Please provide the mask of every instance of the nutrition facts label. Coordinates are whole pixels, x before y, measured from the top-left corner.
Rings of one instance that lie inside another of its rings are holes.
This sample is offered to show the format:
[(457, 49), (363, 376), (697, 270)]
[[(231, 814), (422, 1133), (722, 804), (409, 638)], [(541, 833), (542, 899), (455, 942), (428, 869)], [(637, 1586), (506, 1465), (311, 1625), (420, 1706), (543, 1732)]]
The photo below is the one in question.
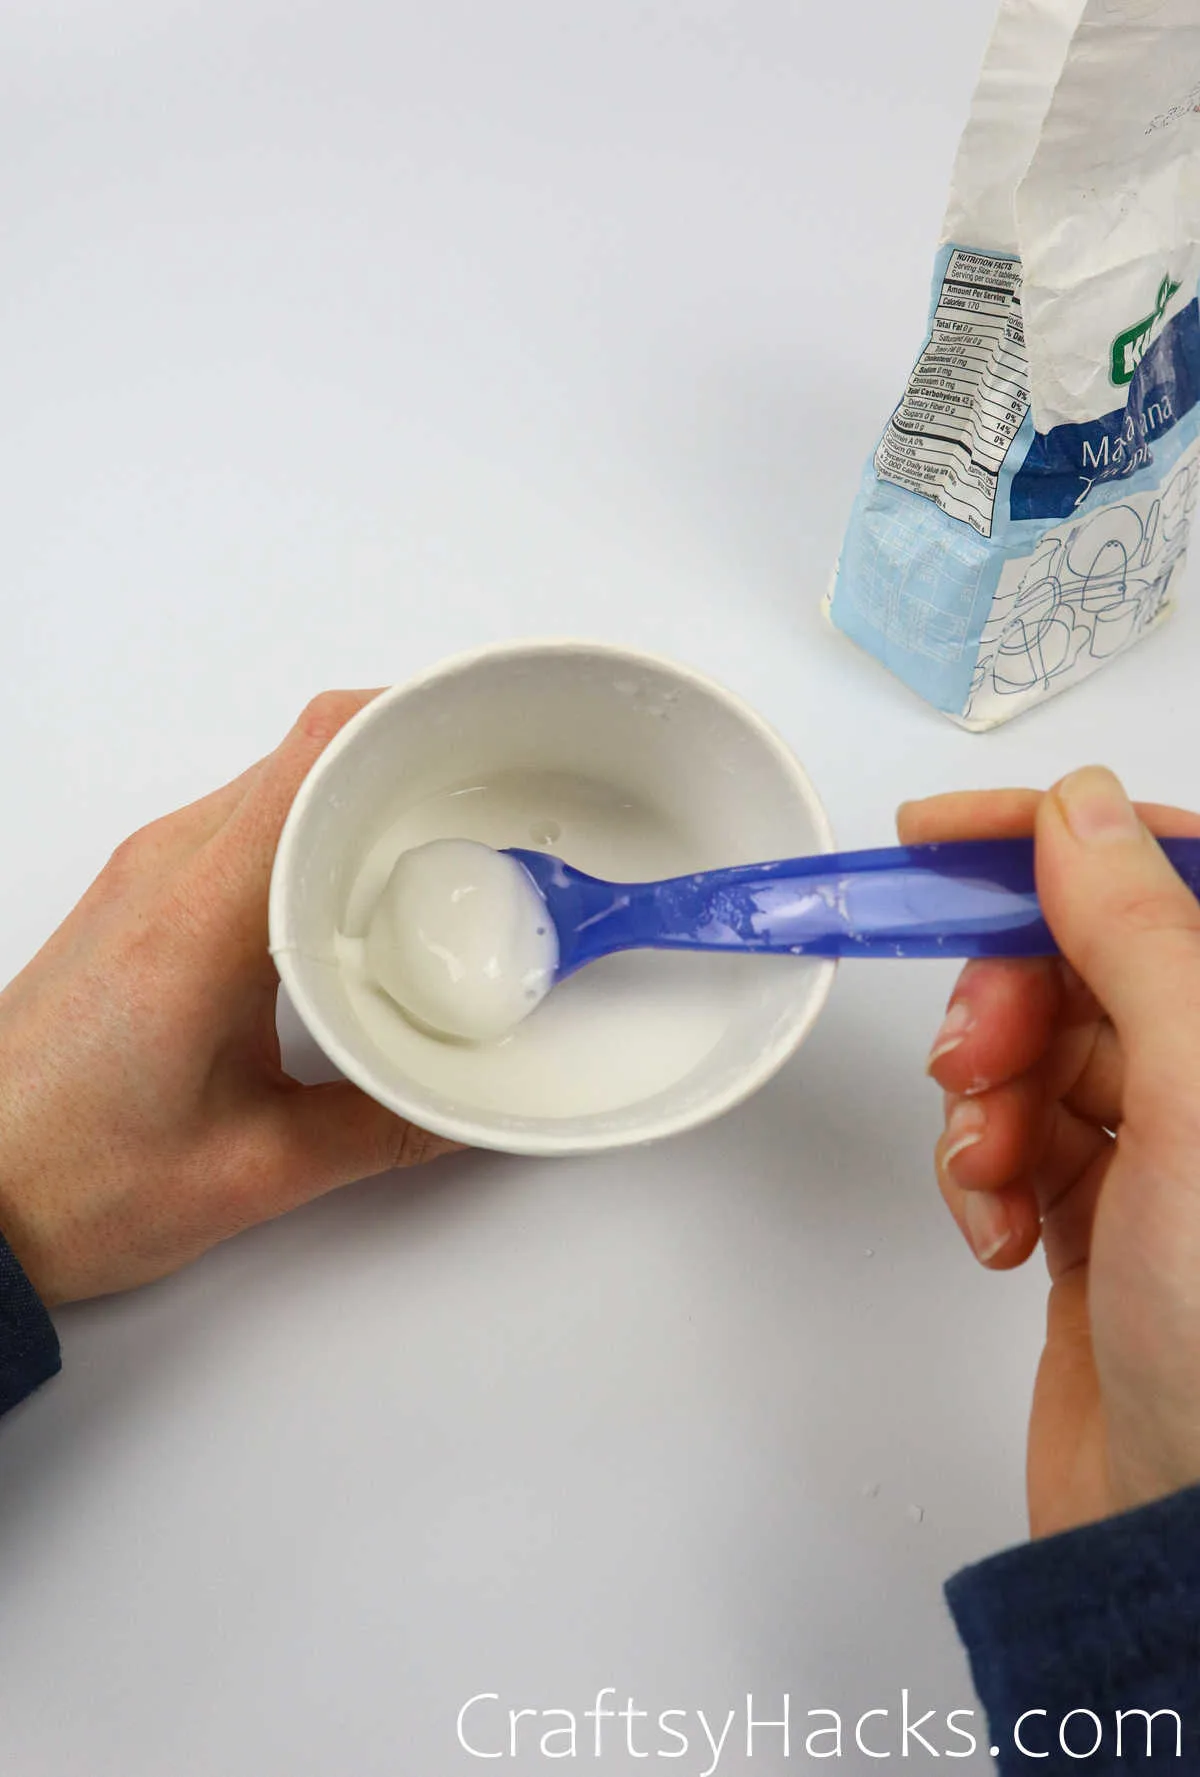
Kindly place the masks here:
[(1021, 270), (1018, 260), (955, 248), (949, 260), (933, 318), (930, 340), (914, 369), (904, 395), (875, 454), (875, 467), (880, 477), (933, 500), (946, 513), (969, 524), (984, 536), (991, 536), (1000, 468), (1029, 407), (1029, 381), (1019, 298)]

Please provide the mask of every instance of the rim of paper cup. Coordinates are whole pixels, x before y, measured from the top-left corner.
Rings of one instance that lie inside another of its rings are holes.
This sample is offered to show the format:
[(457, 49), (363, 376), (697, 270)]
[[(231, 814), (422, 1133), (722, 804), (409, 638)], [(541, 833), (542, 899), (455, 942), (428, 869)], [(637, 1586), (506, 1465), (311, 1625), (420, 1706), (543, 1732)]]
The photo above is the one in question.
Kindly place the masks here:
[(308, 810), (332, 765), (387, 708), (421, 690), (486, 662), (514, 658), (577, 654), (663, 672), (725, 708), (783, 765), (815, 829), (819, 850), (833, 851), (834, 839), (829, 817), (804, 767), (778, 731), (737, 693), (693, 667), (640, 648), (583, 639), (545, 637), (488, 645), (453, 655), (386, 689), (352, 717), (319, 755), (300, 786), (283, 825), (273, 864), (268, 903), (269, 942), (280, 980), (307, 1032), (341, 1073), (382, 1105), (426, 1131), (469, 1146), (521, 1155), (546, 1157), (614, 1151), (665, 1139), (698, 1128), (736, 1108), (768, 1083), (799, 1050), (828, 1000), (837, 966), (834, 959), (815, 958), (806, 1004), (728, 1088), (676, 1113), (646, 1117), (645, 1125), (612, 1135), (573, 1127), (576, 1117), (521, 1132), (498, 1127), (481, 1112), (443, 1115), (417, 1093), (400, 1090), (379, 1078), (369, 1064), (331, 1032), (297, 976), (296, 953), (289, 947), (275, 948), (283, 927), (295, 853)]

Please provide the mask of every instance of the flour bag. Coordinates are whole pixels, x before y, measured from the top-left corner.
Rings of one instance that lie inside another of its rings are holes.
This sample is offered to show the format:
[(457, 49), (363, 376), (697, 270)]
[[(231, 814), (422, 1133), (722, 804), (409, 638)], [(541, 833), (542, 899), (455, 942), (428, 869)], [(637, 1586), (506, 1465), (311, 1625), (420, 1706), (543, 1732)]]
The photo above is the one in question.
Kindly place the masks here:
[(860, 485), (826, 609), (833, 623), (939, 709), (973, 730), (997, 725), (1090, 674), (1160, 623), (1176, 596), (1200, 479), (1200, 310), (1200, 0), (1004, 0), (958, 155), (935, 271), (927, 341)]

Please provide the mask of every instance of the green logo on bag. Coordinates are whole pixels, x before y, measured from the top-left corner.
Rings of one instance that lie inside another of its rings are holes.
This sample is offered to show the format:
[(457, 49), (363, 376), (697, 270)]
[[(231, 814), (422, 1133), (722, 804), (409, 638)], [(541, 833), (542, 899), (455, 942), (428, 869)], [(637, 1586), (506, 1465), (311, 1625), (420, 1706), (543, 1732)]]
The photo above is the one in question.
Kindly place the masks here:
[(1161, 327), (1168, 304), (1180, 288), (1179, 283), (1164, 275), (1158, 291), (1154, 311), (1146, 318), (1117, 336), (1113, 343), (1111, 362), (1111, 381), (1119, 386), (1130, 384), (1145, 352)]

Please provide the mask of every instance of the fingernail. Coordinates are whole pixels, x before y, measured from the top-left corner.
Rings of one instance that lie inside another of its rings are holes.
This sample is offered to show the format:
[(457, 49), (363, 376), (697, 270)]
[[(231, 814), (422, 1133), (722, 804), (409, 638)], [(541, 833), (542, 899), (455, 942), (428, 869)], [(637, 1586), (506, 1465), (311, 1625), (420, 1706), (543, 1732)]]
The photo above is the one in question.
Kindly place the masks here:
[(951, 1174), (953, 1161), (960, 1155), (980, 1142), (986, 1125), (986, 1111), (979, 1101), (962, 1098), (956, 1102), (947, 1119), (945, 1131), (945, 1145), (940, 1156), (943, 1173)]
[(964, 1000), (956, 1000), (949, 1008), (935, 1037), (926, 1064), (926, 1072), (930, 1072), (939, 1060), (959, 1046), (972, 1026), (974, 1021), (969, 1005)]
[(1112, 772), (1102, 767), (1086, 767), (1069, 775), (1058, 785), (1056, 794), (1068, 826), (1075, 838), (1084, 844), (1124, 841), (1137, 837), (1141, 830), (1137, 815), (1120, 782)]
[(1012, 1235), (1006, 1206), (990, 1192), (974, 1191), (965, 1193), (963, 1200), (966, 1230), (970, 1243), (979, 1262), (986, 1264), (1007, 1245)]

